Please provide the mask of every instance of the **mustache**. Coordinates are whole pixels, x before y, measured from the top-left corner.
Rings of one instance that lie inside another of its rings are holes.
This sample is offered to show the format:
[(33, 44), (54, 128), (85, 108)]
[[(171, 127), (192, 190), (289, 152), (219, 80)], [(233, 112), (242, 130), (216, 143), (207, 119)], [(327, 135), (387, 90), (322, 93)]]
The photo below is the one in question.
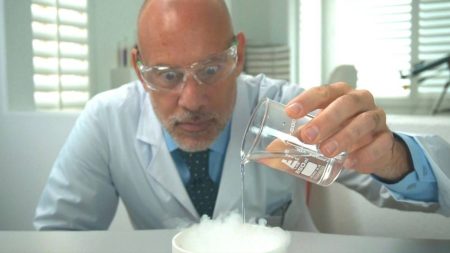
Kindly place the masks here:
[(187, 122), (206, 121), (219, 118), (218, 117), (218, 113), (213, 112), (195, 111), (185, 111), (181, 113), (181, 114), (173, 116), (168, 119), (169, 124), (173, 126), (178, 124), (180, 123)]

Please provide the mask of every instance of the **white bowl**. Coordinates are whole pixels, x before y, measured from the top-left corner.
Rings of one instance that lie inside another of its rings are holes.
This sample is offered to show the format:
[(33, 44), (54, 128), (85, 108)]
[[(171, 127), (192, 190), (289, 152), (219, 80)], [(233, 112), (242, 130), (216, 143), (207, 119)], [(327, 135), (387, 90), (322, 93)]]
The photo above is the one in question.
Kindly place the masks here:
[(172, 253), (191, 253), (191, 252), (182, 248), (181, 246), (183, 239), (183, 231), (182, 231), (178, 233), (172, 238)]
[[(183, 243), (186, 239), (190, 239), (185, 237), (190, 234), (186, 231), (190, 229), (189, 228), (186, 230), (184, 230), (176, 234), (172, 239), (172, 253), (198, 253), (184, 248)], [(287, 251), (288, 245), (289, 247), (290, 235), (288, 241), (281, 241), (278, 243), (279, 245), (274, 246), (269, 249), (259, 249), (253, 252), (264, 253), (286, 253)], [(248, 224), (249, 228), (253, 227), (259, 229), (265, 229), (260, 226)], [(232, 251), (239, 251), (239, 249), (234, 250), (232, 249), (228, 249)], [(218, 251), (224, 252), (223, 249), (218, 249)], [(206, 250), (202, 250), (202, 252), (207, 252)], [(214, 253), (209, 250), (208, 253)], [(268, 229), (272, 229), (267, 227), (266, 227)]]

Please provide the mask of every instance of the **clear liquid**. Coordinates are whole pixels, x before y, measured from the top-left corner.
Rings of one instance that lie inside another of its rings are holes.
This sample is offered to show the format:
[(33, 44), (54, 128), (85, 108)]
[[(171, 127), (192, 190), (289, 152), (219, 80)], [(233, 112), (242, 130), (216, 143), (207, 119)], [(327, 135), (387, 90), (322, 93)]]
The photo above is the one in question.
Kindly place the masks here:
[(246, 223), (245, 204), (245, 164), (251, 161), (254, 161), (279, 170), (314, 183), (324, 186), (330, 185), (337, 178), (340, 173), (342, 165), (346, 155), (345, 154), (341, 154), (333, 158), (329, 158), (319, 153), (312, 152), (300, 146), (290, 144), (296, 147), (287, 149), (282, 152), (253, 152), (251, 155), (241, 159), (240, 167), (241, 175), (241, 190), (242, 197), (241, 208), (243, 223)]
[(344, 159), (344, 155), (339, 155), (334, 158), (329, 158), (319, 153), (311, 152), (301, 147), (299, 148), (291, 148), (287, 149), (282, 152), (254, 152), (246, 158), (246, 162), (250, 161), (254, 161), (279, 170), (314, 183), (325, 186), (329, 185), (336, 179), (340, 172)]
[(240, 168), (241, 172), (241, 191), (242, 196), (241, 209), (243, 221), (244, 224), (246, 222), (245, 213), (245, 194), (245, 166), (246, 160), (242, 159), (244, 160), (241, 160)]

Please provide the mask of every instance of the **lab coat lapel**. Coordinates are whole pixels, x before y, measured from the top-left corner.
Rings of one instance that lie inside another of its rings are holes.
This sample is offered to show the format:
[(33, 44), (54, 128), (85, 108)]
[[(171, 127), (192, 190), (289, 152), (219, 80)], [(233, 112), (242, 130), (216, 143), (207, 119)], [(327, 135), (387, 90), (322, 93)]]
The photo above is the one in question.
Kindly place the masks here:
[(251, 113), (250, 102), (251, 100), (246, 89), (245, 85), (238, 83), (238, 90), (236, 104), (232, 119), (231, 133), (225, 160), (216, 204), (214, 212), (214, 217), (223, 212), (227, 212), (241, 205), (237, 202), (241, 200), (241, 186), (240, 157), (241, 141)]
[[(148, 94), (145, 93), (145, 97), (142, 98), (141, 107), (141, 113), (136, 137), (139, 141), (137, 150), (140, 150), (148, 153), (141, 153), (139, 157), (142, 167), (145, 168), (145, 174), (151, 178), (149, 182), (156, 181), (159, 185), (152, 185), (152, 188), (160, 187), (163, 191), (156, 191), (157, 194), (161, 195), (160, 198), (164, 199), (171, 195), (194, 217), (199, 217), (187, 193), (165, 142), (162, 132), (162, 128), (157, 118), (155, 113), (152, 109)], [(148, 156), (152, 153), (152, 157)]]
[(161, 187), (165, 189), (167, 193), (172, 195), (173, 197), (177, 199), (186, 210), (191, 213), (193, 217), (198, 217), (198, 214), (190, 199), (186, 190), (181, 180), (180, 176), (171, 156), (164, 141), (162, 141), (160, 146), (157, 151), (154, 159), (147, 169), (150, 175), (154, 179), (159, 183)]

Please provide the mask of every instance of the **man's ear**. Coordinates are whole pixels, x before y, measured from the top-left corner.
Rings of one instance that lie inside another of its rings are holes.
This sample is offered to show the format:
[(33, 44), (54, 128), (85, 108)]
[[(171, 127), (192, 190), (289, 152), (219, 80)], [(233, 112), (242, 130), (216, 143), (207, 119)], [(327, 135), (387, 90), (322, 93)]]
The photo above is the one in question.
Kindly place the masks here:
[(147, 87), (143, 79), (142, 80), (142, 76), (137, 64), (137, 62), (141, 60), (139, 56), (139, 52), (137, 46), (135, 46), (131, 51), (131, 61), (132, 65), (137, 77), (138, 77), (140, 81), (143, 86), (144, 89), (147, 90)]
[(239, 71), (236, 73), (240, 74), (243, 70), (245, 62), (245, 57), (246, 39), (245, 34), (241, 32), (236, 35), (236, 39), (238, 43), (237, 53), (238, 59), (236, 69)]

